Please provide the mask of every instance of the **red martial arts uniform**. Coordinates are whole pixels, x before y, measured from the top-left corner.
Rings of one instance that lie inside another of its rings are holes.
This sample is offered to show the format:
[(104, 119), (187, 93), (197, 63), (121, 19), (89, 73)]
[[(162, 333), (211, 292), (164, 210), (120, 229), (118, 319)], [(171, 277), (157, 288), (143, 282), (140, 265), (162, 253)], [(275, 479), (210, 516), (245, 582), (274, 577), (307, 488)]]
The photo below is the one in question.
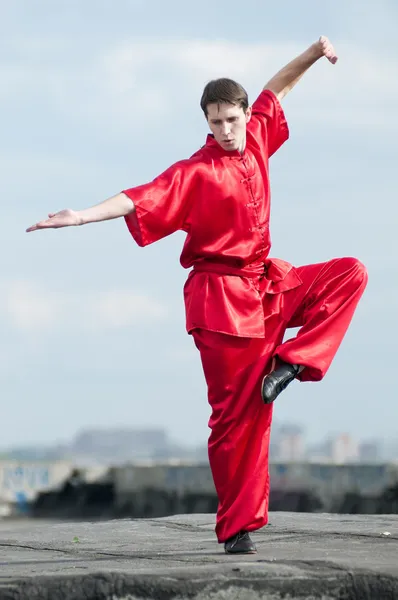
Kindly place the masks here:
[[(184, 288), (187, 328), (200, 352), (208, 389), (208, 399), (212, 409), (210, 421), (209, 460), (219, 500), (216, 529), (219, 542), (223, 542), (242, 530), (253, 531), (267, 524), (269, 489), (268, 460), (272, 405), (263, 405), (260, 392), (262, 379), (270, 371), (275, 355), (287, 362), (305, 367), (298, 377), (303, 381), (316, 381), (323, 378), (344, 336), (368, 280), (364, 266), (354, 258), (337, 259), (324, 263), (295, 268), (284, 261), (268, 257), (271, 245), (269, 230), (270, 198), (268, 159), (288, 138), (288, 128), (283, 111), (275, 95), (269, 91), (263, 91), (253, 105), (252, 117), (247, 126), (247, 144), (242, 156), (238, 151), (226, 151), (209, 135), (205, 145), (189, 159), (177, 162), (150, 183), (124, 191), (134, 202), (135, 212), (126, 217), (127, 226), (138, 245), (145, 246), (181, 229), (187, 234), (180, 261), (184, 268), (193, 267)], [(287, 327), (302, 327), (295, 339), (282, 343)]]

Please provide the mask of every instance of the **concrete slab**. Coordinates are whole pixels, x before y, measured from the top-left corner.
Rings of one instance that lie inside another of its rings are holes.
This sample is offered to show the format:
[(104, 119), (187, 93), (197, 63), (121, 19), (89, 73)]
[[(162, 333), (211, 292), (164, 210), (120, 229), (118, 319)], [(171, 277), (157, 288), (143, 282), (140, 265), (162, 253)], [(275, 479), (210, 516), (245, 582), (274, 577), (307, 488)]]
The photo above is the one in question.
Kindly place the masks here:
[(0, 522), (0, 600), (125, 600), (189, 598), (197, 600), (252, 599), (343, 599), (378, 600), (398, 598), (398, 516), (362, 516), (319, 514), (273, 513), (270, 526), (252, 535), (259, 549), (258, 555), (243, 557), (226, 556), (215, 540), (213, 515), (176, 516), (151, 520), (115, 520), (104, 522), (51, 523), (38, 521)]

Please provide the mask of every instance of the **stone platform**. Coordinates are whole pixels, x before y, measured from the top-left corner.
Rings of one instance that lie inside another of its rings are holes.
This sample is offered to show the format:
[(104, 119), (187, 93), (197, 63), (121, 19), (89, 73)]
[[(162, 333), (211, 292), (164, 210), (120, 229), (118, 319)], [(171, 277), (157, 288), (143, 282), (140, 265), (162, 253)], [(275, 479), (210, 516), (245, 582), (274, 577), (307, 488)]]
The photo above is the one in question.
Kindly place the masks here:
[(213, 515), (195, 515), (139, 520), (126, 519), (92, 523), (88, 522), (64, 523), (33, 520), (0, 521), (0, 600), (96, 600), (191, 599), (200, 600), (299, 599), (390, 600), (398, 597), (398, 516), (361, 516), (321, 514), (271, 513), (269, 526), (252, 535), (258, 547), (258, 555), (243, 557), (226, 556), (215, 540)]

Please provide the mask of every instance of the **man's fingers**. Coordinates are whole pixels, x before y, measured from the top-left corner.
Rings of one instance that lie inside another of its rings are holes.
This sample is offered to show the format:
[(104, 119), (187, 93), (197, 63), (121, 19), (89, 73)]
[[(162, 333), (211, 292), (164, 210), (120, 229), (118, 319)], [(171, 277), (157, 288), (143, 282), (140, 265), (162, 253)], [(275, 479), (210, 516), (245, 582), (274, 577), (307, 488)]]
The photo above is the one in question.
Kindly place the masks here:
[(332, 48), (324, 53), (326, 54), (325, 55), (328, 60), (333, 64), (335, 64), (336, 63), (338, 59), (333, 48)]
[(319, 41), (321, 44), (324, 56), (333, 64), (337, 63), (338, 58), (335, 51), (334, 47), (326, 36), (320, 36)]
[(46, 221), (39, 222), (34, 225), (33, 225), (27, 229), (26, 228), (26, 232), (30, 232), (35, 231), (39, 229), (42, 229), (47, 228), (52, 226), (52, 224), (50, 221), (46, 220)]
[(57, 219), (53, 218), (57, 216), (57, 213), (49, 213), (48, 215), (49, 219), (41, 221), (30, 227), (25, 231), (28, 232), (34, 231), (40, 229), (49, 228), (53, 228), (59, 226), (60, 226), (59, 221), (59, 219), (57, 223)]
[(31, 232), (35, 231), (39, 229), (41, 229), (44, 227), (39, 223), (32, 226), (27, 229), (26, 228), (26, 232)]
[(38, 229), (38, 225), (34, 225), (26, 229), (26, 232), (32, 232)]

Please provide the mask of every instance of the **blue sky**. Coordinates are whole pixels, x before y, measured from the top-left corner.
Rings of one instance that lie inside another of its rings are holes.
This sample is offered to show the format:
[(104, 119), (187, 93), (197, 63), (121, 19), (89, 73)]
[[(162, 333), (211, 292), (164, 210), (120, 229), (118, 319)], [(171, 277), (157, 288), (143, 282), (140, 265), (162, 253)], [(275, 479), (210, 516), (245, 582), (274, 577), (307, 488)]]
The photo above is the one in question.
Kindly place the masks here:
[(137, 248), (121, 220), (74, 229), (25, 234), (25, 228), (52, 211), (90, 206), (122, 190), (153, 178), (173, 162), (191, 154), (203, 143), (208, 130), (198, 104), (204, 84), (214, 76), (234, 76), (248, 89), (251, 101), (276, 71), (324, 33), (334, 42), (340, 58), (336, 66), (320, 60), (283, 102), (292, 137), (271, 161), (273, 254), (298, 265), (350, 254), (359, 258), (369, 267), (369, 284), (349, 332), (324, 382), (292, 385), (277, 402), (275, 419), (301, 422), (312, 442), (336, 431), (348, 431), (359, 438), (395, 437), (398, 412), (394, 376), (396, 349), (398, 291), (396, 226), (398, 221), (396, 170), (398, 119), (398, 51), (394, 41), (398, 10), (394, 1), (321, 3), (313, 1), (275, 3), (250, 0), (190, 3), (158, 0), (0, 1), (0, 77), (2, 223), (0, 289), (0, 381), (4, 415), (1, 445), (64, 441), (86, 426), (165, 426), (176, 441), (193, 444), (206, 443), (209, 412), (199, 356), (185, 330), (182, 289), (187, 274), (178, 263), (184, 235), (179, 233), (146, 249)]

